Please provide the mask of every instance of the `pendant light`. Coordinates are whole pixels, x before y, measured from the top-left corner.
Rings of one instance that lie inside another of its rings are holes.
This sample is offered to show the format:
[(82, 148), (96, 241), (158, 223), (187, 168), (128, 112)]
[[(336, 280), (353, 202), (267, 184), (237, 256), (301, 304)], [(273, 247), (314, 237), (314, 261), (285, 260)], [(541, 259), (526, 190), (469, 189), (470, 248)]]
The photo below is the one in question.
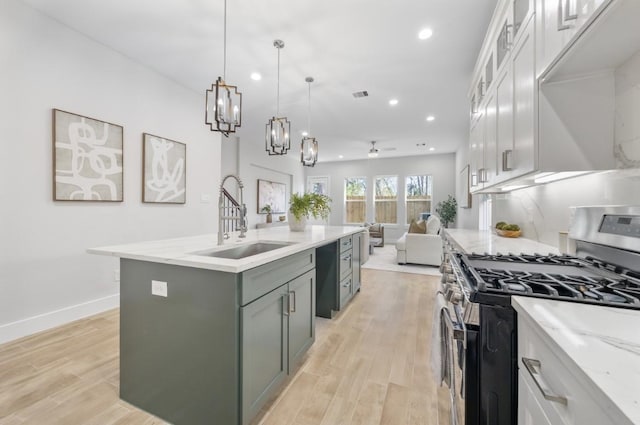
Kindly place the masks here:
[(311, 137), (311, 84), (315, 80), (311, 77), (306, 77), (305, 81), (308, 83), (308, 122), (307, 135), (302, 138), (301, 145), (301, 161), (304, 167), (305, 166), (313, 167), (317, 162), (318, 156), (318, 143), (315, 137)]
[(227, 7), (227, 1), (224, 0), (224, 22), (223, 75), (217, 79), (210, 89), (206, 90), (206, 100), (205, 123), (210, 126), (211, 131), (221, 132), (226, 137), (235, 132), (237, 127), (241, 126), (242, 93), (238, 92), (237, 87), (226, 83), (226, 69)]
[(286, 117), (279, 117), (279, 94), (280, 72), (280, 51), (284, 46), (284, 41), (276, 39), (273, 43), (278, 52), (277, 94), (276, 111), (276, 115), (270, 119), (266, 125), (265, 138), (265, 148), (269, 155), (286, 155), (290, 147), (290, 123)]

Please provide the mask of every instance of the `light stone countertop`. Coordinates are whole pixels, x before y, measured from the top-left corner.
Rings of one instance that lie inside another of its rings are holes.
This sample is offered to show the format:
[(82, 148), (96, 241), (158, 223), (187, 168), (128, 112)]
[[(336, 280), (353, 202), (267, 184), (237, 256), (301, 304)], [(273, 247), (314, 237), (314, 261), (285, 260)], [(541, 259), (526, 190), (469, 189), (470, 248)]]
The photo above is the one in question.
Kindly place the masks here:
[(602, 401), (619, 411), (621, 421), (616, 423), (640, 424), (640, 331), (640, 310), (598, 306), (528, 297), (513, 296), (511, 302), (518, 315), (534, 325), (557, 354), (564, 353), (561, 357), (572, 366), (570, 371), (574, 376), (579, 375), (591, 384), (589, 389)]
[[(208, 234), (196, 236), (101, 247), (87, 249), (88, 253), (138, 260), (206, 269), (235, 273), (241, 272), (308, 249), (318, 247), (337, 240), (342, 237), (364, 231), (363, 227), (308, 225), (304, 232), (291, 232), (288, 226), (253, 230), (247, 231), (245, 239), (238, 239), (239, 232), (231, 233), (231, 239), (225, 240), (223, 246), (217, 246), (217, 234)], [(257, 241), (266, 242), (288, 242), (293, 244), (274, 250), (240, 259), (228, 259), (193, 254), (203, 251), (223, 250), (252, 243)]]
[(517, 238), (508, 238), (499, 236), (490, 231), (449, 228), (444, 230), (446, 235), (456, 244), (461, 251), (468, 254), (473, 253), (506, 254), (510, 253), (517, 254), (524, 253), (531, 254), (535, 253), (542, 254), (559, 254), (558, 248), (532, 240), (521, 237)]

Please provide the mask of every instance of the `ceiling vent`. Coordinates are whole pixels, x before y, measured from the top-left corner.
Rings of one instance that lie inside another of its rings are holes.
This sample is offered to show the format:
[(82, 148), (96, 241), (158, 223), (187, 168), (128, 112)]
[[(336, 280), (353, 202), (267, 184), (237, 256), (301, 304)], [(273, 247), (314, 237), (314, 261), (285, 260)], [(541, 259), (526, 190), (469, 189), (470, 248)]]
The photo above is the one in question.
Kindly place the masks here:
[(355, 92), (352, 94), (354, 98), (359, 98), (368, 97), (368, 93), (365, 89), (365, 91), (361, 91)]

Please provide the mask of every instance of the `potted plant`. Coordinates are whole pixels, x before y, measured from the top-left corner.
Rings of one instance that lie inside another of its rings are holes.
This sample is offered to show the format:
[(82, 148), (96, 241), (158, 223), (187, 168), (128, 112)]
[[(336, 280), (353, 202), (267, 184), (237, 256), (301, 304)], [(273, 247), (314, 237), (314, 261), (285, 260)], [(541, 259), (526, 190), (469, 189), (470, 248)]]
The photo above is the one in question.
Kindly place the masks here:
[(439, 202), (436, 207), (436, 212), (440, 218), (444, 228), (448, 228), (449, 223), (452, 223), (455, 219), (457, 212), (457, 201), (452, 195), (448, 195), (448, 199), (444, 201)]
[(305, 193), (301, 195), (296, 193), (291, 196), (288, 214), (289, 224), (291, 231), (304, 231), (306, 226), (307, 219), (312, 215), (315, 219), (320, 218), (325, 219), (329, 216), (331, 199), (325, 195), (313, 193)]
[(267, 214), (266, 218), (266, 222), (268, 223), (272, 223), (272, 209), (270, 205), (268, 204), (264, 206), (263, 206), (261, 210), (262, 213), (266, 213)]

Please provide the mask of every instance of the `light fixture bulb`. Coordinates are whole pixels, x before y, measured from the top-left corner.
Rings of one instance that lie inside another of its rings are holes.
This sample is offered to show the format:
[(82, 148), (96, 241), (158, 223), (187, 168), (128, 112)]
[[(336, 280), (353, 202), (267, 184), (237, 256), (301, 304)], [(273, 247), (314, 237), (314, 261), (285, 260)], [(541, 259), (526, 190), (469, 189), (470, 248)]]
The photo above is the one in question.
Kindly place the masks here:
[(429, 28), (424, 28), (419, 32), (418, 37), (421, 40), (425, 40), (429, 38), (433, 35), (433, 30)]
[(255, 81), (260, 81), (262, 78), (261, 74), (257, 72), (253, 72), (252, 74), (251, 72), (250, 78)]
[(430, 147), (429, 150), (430, 151), (435, 151), (435, 148), (434, 147)]
[(398, 100), (396, 99), (392, 99), (390, 100), (389, 101), (389, 105), (394, 106), (398, 104)]
[(426, 121), (429, 122), (431, 122), (435, 120), (435, 117), (432, 115), (430, 115), (426, 117)]

